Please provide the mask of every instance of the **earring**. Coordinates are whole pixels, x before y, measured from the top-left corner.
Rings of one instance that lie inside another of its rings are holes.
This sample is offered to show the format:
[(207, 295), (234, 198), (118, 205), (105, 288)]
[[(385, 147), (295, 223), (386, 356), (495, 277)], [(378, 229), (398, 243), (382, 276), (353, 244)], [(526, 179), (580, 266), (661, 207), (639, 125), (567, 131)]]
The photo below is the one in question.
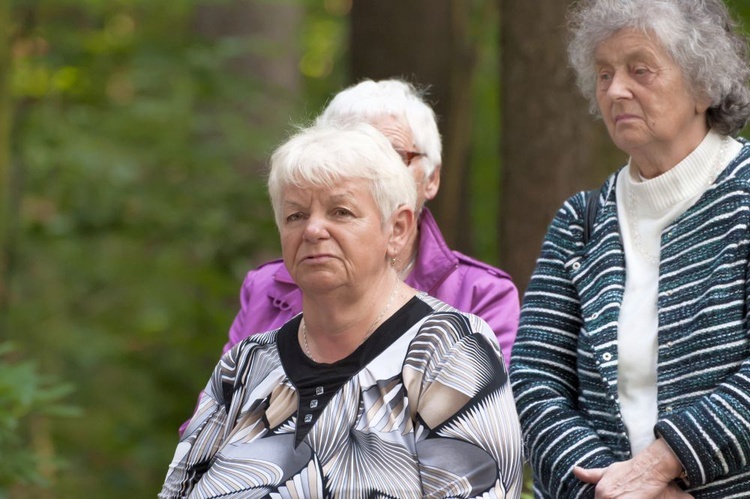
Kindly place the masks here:
[(390, 265), (395, 268), (396, 262), (397, 264), (397, 259), (394, 257), (393, 256), (390, 260)]

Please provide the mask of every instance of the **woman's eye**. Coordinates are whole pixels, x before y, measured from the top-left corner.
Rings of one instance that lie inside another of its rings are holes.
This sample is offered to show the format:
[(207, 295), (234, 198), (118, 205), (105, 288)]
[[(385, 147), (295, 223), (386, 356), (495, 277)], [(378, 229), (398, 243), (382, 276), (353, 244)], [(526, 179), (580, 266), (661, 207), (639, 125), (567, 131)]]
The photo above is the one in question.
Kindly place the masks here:
[(292, 214), (287, 216), (286, 219), (287, 222), (293, 222), (298, 220), (301, 219), (302, 215), (301, 213), (294, 213)]
[(335, 216), (340, 217), (352, 216), (352, 212), (344, 208), (337, 208), (334, 212)]

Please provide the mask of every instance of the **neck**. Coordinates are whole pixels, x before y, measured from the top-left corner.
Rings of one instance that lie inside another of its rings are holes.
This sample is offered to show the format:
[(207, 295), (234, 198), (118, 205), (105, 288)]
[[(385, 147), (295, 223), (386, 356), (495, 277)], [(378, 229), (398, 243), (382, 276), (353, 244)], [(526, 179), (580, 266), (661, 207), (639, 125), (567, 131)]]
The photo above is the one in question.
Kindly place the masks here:
[(679, 163), (698, 147), (705, 137), (709, 130), (707, 126), (699, 127), (692, 131), (685, 133), (681, 140), (668, 142), (663, 144), (652, 144), (643, 147), (631, 152), (631, 164), (636, 167), (641, 176), (647, 179), (654, 178), (670, 170)]
[(376, 285), (369, 289), (360, 297), (352, 299), (350, 291), (346, 296), (339, 293), (334, 296), (325, 296), (316, 295), (312, 297), (303, 296), (303, 316), (304, 328), (300, 327), (300, 344), (305, 352), (317, 362), (331, 363), (346, 357), (359, 347), (403, 302), (404, 286), (398, 279), (395, 272), (389, 269)]
[(400, 253), (395, 268), (401, 280), (405, 280), (411, 272), (418, 254), (419, 244), (419, 233), (417, 228), (415, 228), (404, 247), (404, 248)]

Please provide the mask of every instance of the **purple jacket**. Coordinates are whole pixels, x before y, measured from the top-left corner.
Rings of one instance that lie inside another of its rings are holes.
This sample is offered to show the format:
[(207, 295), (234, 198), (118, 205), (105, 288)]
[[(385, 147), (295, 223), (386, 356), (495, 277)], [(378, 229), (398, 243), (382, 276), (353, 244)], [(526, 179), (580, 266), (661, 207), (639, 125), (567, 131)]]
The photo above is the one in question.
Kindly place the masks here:
[[(423, 291), (462, 311), (472, 313), (484, 319), (496, 334), (507, 365), (517, 330), (519, 317), (519, 299), (517, 290), (509, 275), (494, 267), (449, 249), (431, 213), (425, 207), (420, 218), (420, 235), (418, 256), (413, 269), (405, 282), (415, 288)], [(229, 341), (224, 348), (225, 353), (235, 344), (251, 335), (278, 328), (301, 311), (302, 303), (301, 293), (280, 259), (262, 265), (248, 273), (242, 286), (240, 298), (241, 307), (229, 331)]]

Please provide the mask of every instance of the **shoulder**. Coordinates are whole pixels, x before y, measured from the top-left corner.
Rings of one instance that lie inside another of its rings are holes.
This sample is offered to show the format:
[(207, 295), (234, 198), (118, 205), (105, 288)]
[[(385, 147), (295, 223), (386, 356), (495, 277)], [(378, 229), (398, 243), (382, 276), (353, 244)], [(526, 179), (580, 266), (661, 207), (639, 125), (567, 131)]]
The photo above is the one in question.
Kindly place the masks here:
[(487, 263), (464, 254), (457, 251), (452, 251), (456, 258), (457, 258), (459, 267), (463, 267), (467, 272), (478, 273), (481, 275), (486, 274), (492, 277), (503, 280), (507, 279), (511, 279), (510, 275), (504, 271)]
[(736, 139), (742, 144), (742, 147), (732, 160), (726, 170), (726, 180), (732, 180), (739, 181), (744, 184), (748, 184), (750, 181), (750, 142), (743, 138)]
[(276, 259), (263, 263), (254, 269), (249, 271), (246, 276), (244, 282), (244, 287), (255, 285), (272, 285), (277, 282), (286, 283), (293, 283), (284, 265), (283, 259)]
[(215, 400), (225, 404), (232, 399), (236, 383), (248, 379), (263, 379), (271, 371), (277, 369), (280, 364), (278, 345), (279, 329), (249, 337), (237, 343), (224, 353), (215, 368), (207, 389)]
[[(566, 199), (556, 213), (551, 225), (562, 223), (579, 226), (585, 217), (589, 195), (592, 191), (579, 191)], [(608, 177), (601, 186), (593, 190), (595, 192), (597, 204), (600, 206), (614, 194), (617, 172)]]
[[(750, 206), (750, 142), (744, 139), (738, 139), (742, 146), (709, 190), (713, 194), (707, 198), (714, 204), (720, 204), (724, 210), (730, 211), (738, 209), (744, 211)], [(704, 210), (701, 215), (701, 219), (718, 221), (713, 210)]]
[[(566, 199), (556, 213), (549, 226), (542, 247), (542, 252), (549, 251), (560, 251), (567, 253), (581, 249), (584, 242), (584, 233), (586, 222), (587, 200), (590, 191), (580, 191)], [(602, 213), (611, 212), (605, 206), (614, 206), (615, 187), (617, 176), (622, 169), (608, 177), (605, 181), (596, 191), (598, 196), (598, 207), (593, 225), (595, 233), (602, 222)]]
[(494, 340), (495, 336), (487, 322), (478, 316), (471, 313), (461, 311), (439, 299), (425, 293), (423, 293), (418, 297), (430, 307), (432, 311), (426, 318), (422, 325), (421, 332), (430, 331), (453, 338), (454, 341), (458, 341), (463, 337), (477, 333), (485, 334)]
[(275, 259), (264, 263), (249, 272), (257, 275), (260, 274), (273, 274), (284, 268), (284, 264), (282, 259)]
[(279, 334), (279, 328), (273, 330), (248, 337), (237, 343), (228, 351), (223, 356), (222, 363), (226, 366), (232, 366), (235, 370), (237, 366), (248, 366), (251, 358), (264, 353), (276, 354)]
[(434, 368), (444, 365), (447, 358), (464, 361), (493, 358), (500, 359), (502, 355), (494, 333), (488, 324), (482, 319), (474, 314), (462, 312), (430, 295), (423, 294), (419, 297), (433, 309), (420, 324), (406, 357), (406, 365), (432, 366)]

